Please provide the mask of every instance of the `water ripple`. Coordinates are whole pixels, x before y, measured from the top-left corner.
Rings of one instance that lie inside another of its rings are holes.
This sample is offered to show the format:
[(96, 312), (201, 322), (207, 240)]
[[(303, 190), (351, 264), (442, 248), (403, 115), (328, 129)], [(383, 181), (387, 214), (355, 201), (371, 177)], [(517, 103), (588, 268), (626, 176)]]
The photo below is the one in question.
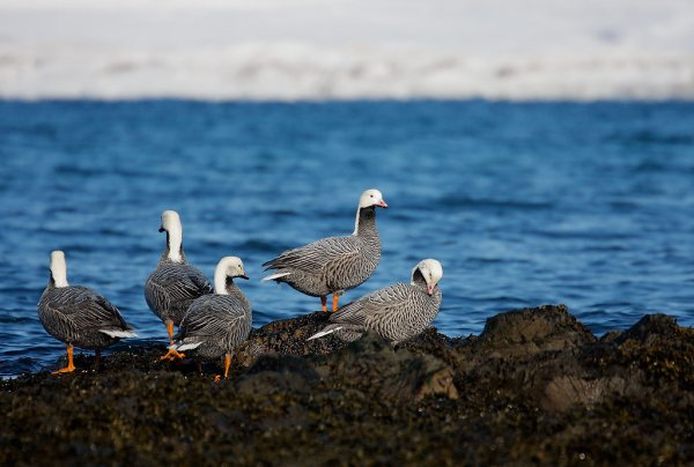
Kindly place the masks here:
[(183, 216), (186, 255), (209, 276), (221, 255), (241, 255), (253, 280), (242, 285), (254, 305), (254, 326), (318, 309), (320, 303), (283, 285), (261, 283), (262, 263), (282, 251), (328, 235), (351, 233), (358, 194), (367, 187), (379, 186), (392, 208), (377, 213), (384, 248), (380, 266), (370, 281), (345, 295), (347, 301), (395, 281), (407, 281), (412, 266), (423, 257), (441, 258), (445, 269), (443, 306), (435, 324), (451, 337), (481, 332), (488, 317), (506, 309), (563, 301), (596, 333), (626, 328), (647, 312), (673, 313), (682, 325), (694, 325), (694, 241), (693, 191), (694, 103), (543, 103), (438, 102), (250, 103), (211, 103), (168, 100), (133, 102), (0, 102), (0, 192), (0, 298), (0, 377), (55, 366), (65, 347), (44, 333), (35, 306), (48, 278), (48, 251), (61, 247), (67, 251), (70, 282), (97, 288), (121, 309), (140, 337), (115, 349), (166, 341), (165, 327), (147, 308), (141, 287), (160, 256), (165, 236), (157, 233), (160, 211), (175, 208)]

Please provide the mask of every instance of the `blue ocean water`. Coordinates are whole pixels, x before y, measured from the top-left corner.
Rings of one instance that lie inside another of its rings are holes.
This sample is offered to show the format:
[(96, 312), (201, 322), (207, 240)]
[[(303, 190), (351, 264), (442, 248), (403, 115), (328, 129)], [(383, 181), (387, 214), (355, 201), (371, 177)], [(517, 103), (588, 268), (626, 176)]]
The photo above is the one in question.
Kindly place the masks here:
[(488, 316), (508, 309), (547, 303), (564, 303), (596, 333), (628, 327), (645, 313), (664, 312), (678, 317), (680, 324), (694, 326), (694, 103), (506, 103), (482, 102), (207, 103), (180, 101), (106, 102), (0, 102), (0, 376), (53, 366), (65, 349), (41, 329), (35, 306), (48, 278), (48, 254), (57, 247), (67, 252), (69, 282), (96, 288), (117, 304), (143, 340), (164, 340), (165, 328), (144, 304), (143, 282), (160, 257), (165, 237), (157, 232), (161, 210), (176, 209), (182, 216), (187, 257), (210, 276), (219, 256), (241, 255), (253, 280), (241, 284), (254, 305), (254, 326), (318, 309), (318, 300), (281, 285), (261, 283), (262, 263), (283, 250), (324, 236), (351, 233), (358, 196), (364, 188), (379, 187), (391, 208), (377, 213), (384, 248), (382, 262), (372, 279), (346, 296), (348, 300), (395, 281), (405, 281), (417, 260), (433, 256), (444, 263), (443, 305), (435, 326), (451, 337), (479, 332)]

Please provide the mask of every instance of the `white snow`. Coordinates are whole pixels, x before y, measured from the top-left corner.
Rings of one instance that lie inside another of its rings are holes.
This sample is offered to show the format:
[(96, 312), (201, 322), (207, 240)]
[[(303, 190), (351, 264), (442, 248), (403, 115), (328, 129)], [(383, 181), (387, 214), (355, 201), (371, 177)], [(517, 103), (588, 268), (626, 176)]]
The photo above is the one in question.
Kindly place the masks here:
[(431, 97), (435, 98), (566, 99), (636, 98), (641, 99), (694, 98), (694, 2), (690, 0), (372, 0), (62, 0), (0, 0), (0, 98), (100, 98), (183, 97), (205, 99), (322, 99)]

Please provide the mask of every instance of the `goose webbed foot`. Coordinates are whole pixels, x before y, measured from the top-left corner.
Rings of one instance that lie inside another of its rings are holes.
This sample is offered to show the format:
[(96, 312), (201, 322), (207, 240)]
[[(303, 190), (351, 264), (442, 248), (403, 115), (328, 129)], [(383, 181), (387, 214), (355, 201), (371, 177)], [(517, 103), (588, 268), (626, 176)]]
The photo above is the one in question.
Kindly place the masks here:
[(186, 354), (179, 352), (174, 348), (170, 347), (174, 345), (174, 324), (172, 320), (168, 319), (165, 323), (167, 328), (167, 332), (169, 339), (170, 346), (166, 354), (161, 357), (160, 356), (160, 360), (174, 361), (175, 360), (184, 358)]
[(160, 360), (165, 361), (174, 361), (176, 360), (185, 358), (185, 354), (182, 353), (173, 348), (169, 348), (166, 354), (160, 357)]
[(68, 361), (67, 366), (58, 370), (52, 372), (51, 375), (56, 375), (66, 373), (70, 373), (76, 370), (76, 367), (74, 366), (73, 355), (74, 349), (72, 345), (67, 345), (67, 357)]

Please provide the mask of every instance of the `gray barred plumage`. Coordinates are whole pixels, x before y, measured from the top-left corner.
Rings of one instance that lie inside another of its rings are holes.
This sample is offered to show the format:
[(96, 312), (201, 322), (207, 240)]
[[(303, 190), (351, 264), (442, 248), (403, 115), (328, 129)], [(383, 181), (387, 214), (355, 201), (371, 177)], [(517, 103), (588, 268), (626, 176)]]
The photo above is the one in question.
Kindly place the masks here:
[(442, 297), (438, 283), (443, 273), (440, 263), (432, 258), (419, 262), (412, 272), (412, 282), (408, 284), (400, 283), (378, 290), (344, 306), (330, 317), (330, 324), (321, 331), (308, 339), (312, 340), (333, 333), (342, 340), (349, 342), (360, 338), (365, 331), (373, 331), (392, 344), (397, 344), (416, 336), (429, 326), (438, 313)]
[(213, 292), (212, 286), (206, 277), (201, 271), (187, 263), (182, 244), (182, 229), (179, 216), (175, 211), (163, 211), (161, 231), (167, 231), (167, 238), (166, 247), (155, 270), (149, 276), (145, 284), (145, 298), (149, 307), (165, 324), (170, 320), (174, 325), (179, 325), (191, 303), (199, 297)]
[(82, 286), (69, 286), (67, 282), (66, 267), (64, 259), (64, 254), (60, 251), (54, 251), (51, 255), (51, 278), (38, 303), (38, 313), (40, 321), (48, 333), (52, 336), (66, 344), (88, 349), (100, 349), (116, 342), (122, 338), (136, 336), (132, 328), (125, 322), (118, 309), (104, 297), (93, 290)]
[(247, 279), (241, 260), (236, 257), (227, 257), (220, 260), (215, 272), (215, 293), (198, 298), (190, 306), (182, 322), (174, 345), (178, 352), (194, 350), (196, 355), (205, 358), (216, 358), (232, 352), (241, 343), (246, 340), (251, 330), (252, 316), (251, 304), (232, 279), (237, 277)]
[(376, 269), (381, 257), (381, 244), (376, 225), (375, 206), (387, 207), (379, 190), (368, 190), (361, 195), (354, 232), (351, 236), (325, 238), (301, 247), (283, 252), (281, 255), (263, 264), (267, 270), (277, 271), (264, 279), (287, 283), (295, 289), (307, 295), (324, 297), (332, 293), (337, 293), (357, 287), (368, 279)]
[(234, 350), (241, 343), (247, 339), (251, 329), (251, 309), (250, 304), (237, 287), (238, 294), (221, 295), (213, 294), (198, 298), (190, 306), (188, 312), (182, 322), (176, 338), (176, 350), (181, 351), (194, 350), (196, 355), (206, 358), (216, 358)]
[(186, 263), (179, 263), (173, 262), (163, 256), (156, 269), (148, 278), (145, 285), (145, 299), (151, 310), (164, 322), (171, 320), (175, 325), (179, 325), (191, 303), (196, 299), (202, 296), (213, 292), (212, 286), (202, 272), (196, 268)]

